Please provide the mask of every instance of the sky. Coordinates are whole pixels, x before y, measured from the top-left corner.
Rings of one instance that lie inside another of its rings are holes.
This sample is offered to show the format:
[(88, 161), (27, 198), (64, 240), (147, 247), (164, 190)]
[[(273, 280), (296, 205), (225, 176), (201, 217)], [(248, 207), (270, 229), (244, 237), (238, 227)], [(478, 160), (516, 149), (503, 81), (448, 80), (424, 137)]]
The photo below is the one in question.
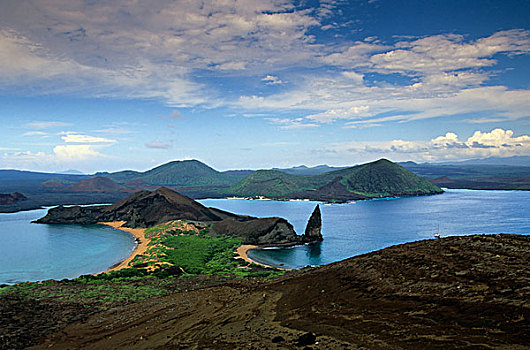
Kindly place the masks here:
[(78, 170), (86, 172), (148, 169), (172, 160), (198, 159), (218, 170), (320, 165), (347, 166), (385, 158), (395, 161), (442, 162), (481, 158), (530, 156), (530, 2), (526, 0), (411, 0), (291, 1), (287, 0), (153, 1), (117, 0), (0, 0), (0, 168), (46, 171)]

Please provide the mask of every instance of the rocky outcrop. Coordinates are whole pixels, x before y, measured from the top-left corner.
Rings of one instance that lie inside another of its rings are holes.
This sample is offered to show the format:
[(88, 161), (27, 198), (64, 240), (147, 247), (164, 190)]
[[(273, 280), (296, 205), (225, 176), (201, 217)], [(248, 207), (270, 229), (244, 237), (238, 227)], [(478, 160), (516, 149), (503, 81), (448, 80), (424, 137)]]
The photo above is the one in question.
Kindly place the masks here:
[(294, 230), (293, 226), (285, 219), (276, 217), (270, 218), (254, 218), (244, 221), (240, 221), (232, 219), (223, 220), (212, 224), (210, 231), (212, 235), (219, 235), (236, 236), (242, 238), (244, 244), (267, 245), (292, 245), (304, 243), (303, 236), (298, 236)]
[(323, 241), (323, 237), (321, 233), (322, 222), (320, 209), (318, 204), (314, 210), (308, 221), (303, 238), (304, 242), (310, 243)]
[(18, 192), (13, 192), (15, 193), (4, 194), (0, 194), (0, 205), (8, 205), (18, 203), (16, 202), (27, 200), (27, 197), (22, 194)]
[(100, 221), (104, 206), (73, 206), (69, 207), (59, 206), (49, 210), (46, 216), (35, 221), (36, 223), (53, 224), (79, 224), (83, 225), (88, 224), (95, 224)]
[(248, 218), (212, 208), (208, 208), (195, 201), (168, 188), (162, 187), (153, 192), (145, 191), (137, 192), (114, 204), (105, 206), (82, 207), (78, 206), (68, 207), (61, 206), (49, 210), (46, 216), (36, 221), (37, 223), (54, 224), (88, 224), (103, 221), (126, 221), (125, 226), (135, 228), (140, 227), (145, 228), (161, 224), (176, 219), (205, 222), (218, 221), (228, 218), (236, 218), (242, 220)]

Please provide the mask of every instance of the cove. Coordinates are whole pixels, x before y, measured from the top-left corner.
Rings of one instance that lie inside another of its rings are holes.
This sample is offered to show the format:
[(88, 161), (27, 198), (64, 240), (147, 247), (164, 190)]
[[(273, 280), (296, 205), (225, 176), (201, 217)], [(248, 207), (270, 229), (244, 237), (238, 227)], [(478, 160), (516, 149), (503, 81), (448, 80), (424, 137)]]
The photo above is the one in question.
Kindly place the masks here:
[(40, 281), (50, 279), (74, 278), (84, 274), (101, 272), (130, 255), (135, 246), (135, 241), (133, 237), (125, 232), (101, 225), (56, 225), (32, 224), (31, 221), (46, 215), (47, 208), (6, 214), (0, 214), (0, 279), (0, 284), (10, 284), (27, 281)]

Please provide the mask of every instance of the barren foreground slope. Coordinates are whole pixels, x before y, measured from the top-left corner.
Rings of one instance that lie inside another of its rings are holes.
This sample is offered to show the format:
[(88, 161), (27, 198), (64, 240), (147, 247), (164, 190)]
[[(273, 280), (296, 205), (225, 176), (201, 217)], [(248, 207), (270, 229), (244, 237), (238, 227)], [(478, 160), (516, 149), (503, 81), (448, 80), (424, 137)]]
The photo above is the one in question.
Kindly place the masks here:
[[(85, 321), (79, 321), (79, 307), (65, 305), (60, 312), (46, 314), (47, 324), (59, 331), (43, 337), (36, 348), (143, 349), (295, 349), (307, 347), (317, 349), (342, 349), (347, 348), (392, 349), (503, 348), (528, 349), (530, 330), (530, 236), (497, 235), (442, 238), (396, 246), (323, 267), (290, 273), (272, 280), (234, 280), (211, 286), (197, 284), (165, 297), (132, 303), (92, 314)], [(34, 304), (24, 311), (23, 304), (17, 303), (19, 321), (30, 320), (44, 316), (47, 309)], [(39, 336), (28, 329), (26, 336)], [(63, 328), (69, 319), (75, 322)], [(72, 312), (65, 311), (69, 306)]]

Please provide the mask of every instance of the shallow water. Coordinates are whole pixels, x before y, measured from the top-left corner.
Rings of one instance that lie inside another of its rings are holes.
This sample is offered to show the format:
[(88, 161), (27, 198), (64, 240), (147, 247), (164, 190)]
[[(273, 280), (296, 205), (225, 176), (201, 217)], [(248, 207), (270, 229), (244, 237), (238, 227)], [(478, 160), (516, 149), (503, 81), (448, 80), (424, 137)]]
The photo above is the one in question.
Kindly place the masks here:
[(101, 225), (56, 225), (32, 224), (31, 221), (46, 215), (46, 209), (41, 209), (0, 215), (0, 284), (8, 284), (26, 281), (37, 281), (49, 279), (55, 279), (72, 278), (84, 274), (101, 272), (130, 255), (135, 245), (134, 237), (125, 232)]
[[(257, 261), (271, 265), (295, 268), (311, 265), (322, 265), (397, 244), (432, 238), (439, 228), (440, 236), (477, 234), (510, 233), (530, 234), (530, 191), (495, 191), (449, 190), (440, 195), (364, 201), (342, 204), (321, 204), (324, 242), (313, 246), (300, 246), (284, 249), (251, 250), (248, 256)], [(280, 216), (290, 220), (298, 234), (303, 233), (308, 219), (317, 202), (296, 201), (292, 202), (264, 201), (251, 201), (235, 199), (210, 199), (201, 201), (205, 205), (233, 212), (261, 217), (270, 216)]]

